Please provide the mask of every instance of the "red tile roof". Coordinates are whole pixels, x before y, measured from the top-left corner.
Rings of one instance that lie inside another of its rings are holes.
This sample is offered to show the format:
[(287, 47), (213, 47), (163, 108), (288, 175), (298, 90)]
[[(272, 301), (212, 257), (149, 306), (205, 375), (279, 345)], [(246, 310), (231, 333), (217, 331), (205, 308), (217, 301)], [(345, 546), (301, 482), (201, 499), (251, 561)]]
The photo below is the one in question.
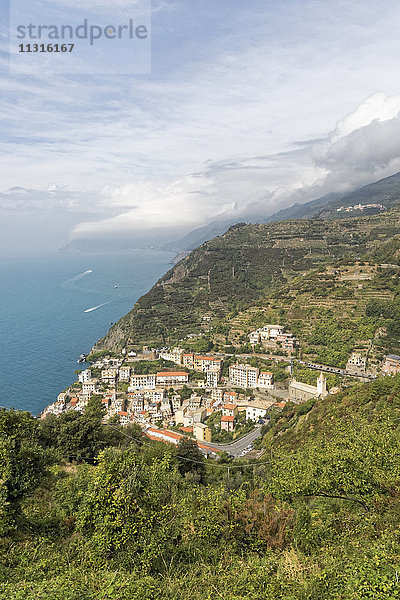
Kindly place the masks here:
[(165, 372), (159, 372), (155, 375), (158, 377), (173, 377), (185, 375), (187, 375), (189, 374), (185, 371), (173, 371), (169, 372), (167, 371)]
[(221, 421), (224, 422), (233, 422), (235, 419), (235, 417), (231, 416), (222, 416)]

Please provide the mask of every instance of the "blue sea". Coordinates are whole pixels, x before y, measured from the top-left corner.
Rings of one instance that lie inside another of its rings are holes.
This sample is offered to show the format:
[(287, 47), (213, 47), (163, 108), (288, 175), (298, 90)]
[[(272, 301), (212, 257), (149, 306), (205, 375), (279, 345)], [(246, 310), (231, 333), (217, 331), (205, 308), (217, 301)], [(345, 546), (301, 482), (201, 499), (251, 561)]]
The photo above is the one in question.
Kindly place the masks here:
[(137, 250), (118, 254), (96, 255), (53, 254), (39, 257), (4, 259), (0, 260), (0, 406), (12, 407), (38, 414), (47, 405), (55, 400), (58, 394), (76, 379), (74, 371), (83, 366), (76, 363), (80, 353), (88, 353), (95, 342), (108, 331), (110, 324), (129, 312), (138, 298), (149, 290), (154, 283), (171, 267), (172, 253), (147, 250)]

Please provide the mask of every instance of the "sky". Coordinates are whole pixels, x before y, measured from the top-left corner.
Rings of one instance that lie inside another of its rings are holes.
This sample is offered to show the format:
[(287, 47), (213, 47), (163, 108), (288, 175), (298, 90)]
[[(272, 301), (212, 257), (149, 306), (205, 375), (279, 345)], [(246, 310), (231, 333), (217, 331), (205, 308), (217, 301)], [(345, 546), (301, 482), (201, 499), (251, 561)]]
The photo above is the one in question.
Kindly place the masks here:
[[(348, 191), (400, 171), (400, 6), (395, 0), (284, 0), (280, 2), (269, 0), (152, 0), (151, 5), (151, 69), (135, 74), (128, 46), (119, 46), (115, 68), (111, 68), (89, 47), (74, 60), (65, 54), (63, 71), (52, 68), (48, 57), (30, 57), (24, 72), (10, 71), (7, 8), (3, 0), (3, 13), (0, 50), (0, 251), (56, 248), (74, 240), (122, 237), (151, 241), (188, 232), (211, 221), (259, 220), (293, 203), (315, 199), (329, 192)], [(79, 21), (115, 11), (115, 20), (135, 15), (135, 1), (52, 0), (52, 7)], [(11, 0), (11, 19), (34, 10), (39, 14), (44, 0)]]

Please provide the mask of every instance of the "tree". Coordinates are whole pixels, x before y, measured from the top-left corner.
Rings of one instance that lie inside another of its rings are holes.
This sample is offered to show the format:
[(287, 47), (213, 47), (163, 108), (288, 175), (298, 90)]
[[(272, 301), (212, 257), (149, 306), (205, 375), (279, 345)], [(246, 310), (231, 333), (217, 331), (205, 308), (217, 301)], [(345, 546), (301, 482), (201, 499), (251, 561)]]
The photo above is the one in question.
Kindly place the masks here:
[(54, 445), (59, 448), (60, 454), (64, 457), (70, 459), (87, 460), (92, 461), (108, 444), (107, 436), (104, 431), (102, 420), (104, 413), (104, 408), (99, 397), (92, 397), (89, 401), (83, 414), (73, 411), (61, 414), (58, 420), (58, 434)]
[(197, 475), (200, 481), (203, 481), (205, 476), (206, 471), (204, 462), (204, 458), (197, 444), (194, 440), (185, 437), (181, 439), (176, 447), (176, 454), (178, 462), (178, 469), (182, 476), (188, 473), (193, 473)]
[(44, 476), (48, 466), (52, 461), (52, 455), (42, 447), (38, 440), (38, 428), (36, 420), (30, 413), (12, 410), (0, 409), (0, 522), (3, 526), (3, 530), (10, 525), (10, 521), (19, 513), (19, 507), (21, 500), (29, 494), (37, 487)]
[(109, 449), (100, 455), (98, 467), (94, 470), (92, 479), (77, 511), (77, 528), (86, 536), (91, 538), (94, 546), (102, 556), (109, 556), (128, 551), (124, 556), (126, 560), (131, 560), (135, 566), (150, 567), (158, 562), (158, 570), (169, 553), (175, 552), (182, 529), (175, 523), (179, 516), (176, 509), (180, 479), (168, 456), (152, 460), (148, 464), (131, 448), (124, 452), (114, 449)]

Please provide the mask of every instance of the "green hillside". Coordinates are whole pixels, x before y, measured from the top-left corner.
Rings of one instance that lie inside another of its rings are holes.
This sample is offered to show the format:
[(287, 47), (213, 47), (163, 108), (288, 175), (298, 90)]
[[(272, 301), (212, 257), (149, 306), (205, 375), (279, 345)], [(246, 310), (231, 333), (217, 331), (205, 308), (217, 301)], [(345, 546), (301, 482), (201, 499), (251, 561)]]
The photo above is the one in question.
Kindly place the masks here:
[(386, 600), (400, 598), (399, 572), (400, 568), (400, 375), (349, 389), (335, 396), (297, 406), (288, 406), (265, 427), (260, 445), (264, 453), (257, 461), (221, 459), (217, 462), (203, 459), (189, 440), (176, 447), (144, 440), (137, 429), (101, 425), (101, 405), (93, 399), (82, 416), (76, 412), (38, 422), (28, 413), (0, 410), (0, 516), (0, 598), (6, 600), (151, 600), (155, 599), (204, 600), (219, 598), (226, 600)]
[[(345, 319), (349, 333), (348, 346), (368, 343), (382, 323), (377, 319), (365, 320), (365, 311), (369, 300), (393, 301), (398, 291), (396, 286), (397, 268), (400, 263), (400, 212), (398, 207), (379, 215), (333, 221), (321, 219), (279, 222), (265, 225), (238, 225), (231, 227), (227, 233), (204, 244), (176, 265), (145, 295), (139, 300), (131, 312), (114, 325), (106, 336), (96, 345), (96, 349), (117, 349), (129, 344), (160, 346), (176, 342), (189, 336), (202, 335), (218, 345), (222, 339), (218, 332), (225, 334), (227, 322), (231, 341), (235, 333), (244, 340), (251, 327), (257, 324), (257, 319), (238, 316), (245, 310), (254, 315), (258, 307), (273, 319), (291, 327), (305, 342), (304, 350), (314, 356), (319, 356), (315, 327), (316, 321)], [(332, 357), (343, 362), (345, 358), (343, 352), (341, 357)], [(383, 352), (388, 344), (380, 344)], [(390, 267), (381, 267), (382, 264), (395, 265)]]
[[(267, 218), (264, 222), (271, 222), (292, 219), (331, 218), (340, 218), (349, 213), (339, 214), (336, 209), (342, 206), (353, 206), (359, 204), (381, 204), (388, 210), (398, 203), (400, 196), (400, 172), (380, 180), (357, 189), (352, 192), (343, 194), (338, 193), (332, 194), (301, 204), (296, 204), (280, 211)], [(371, 214), (378, 212), (376, 209), (368, 209), (366, 212)], [(354, 216), (357, 212), (351, 214)]]

